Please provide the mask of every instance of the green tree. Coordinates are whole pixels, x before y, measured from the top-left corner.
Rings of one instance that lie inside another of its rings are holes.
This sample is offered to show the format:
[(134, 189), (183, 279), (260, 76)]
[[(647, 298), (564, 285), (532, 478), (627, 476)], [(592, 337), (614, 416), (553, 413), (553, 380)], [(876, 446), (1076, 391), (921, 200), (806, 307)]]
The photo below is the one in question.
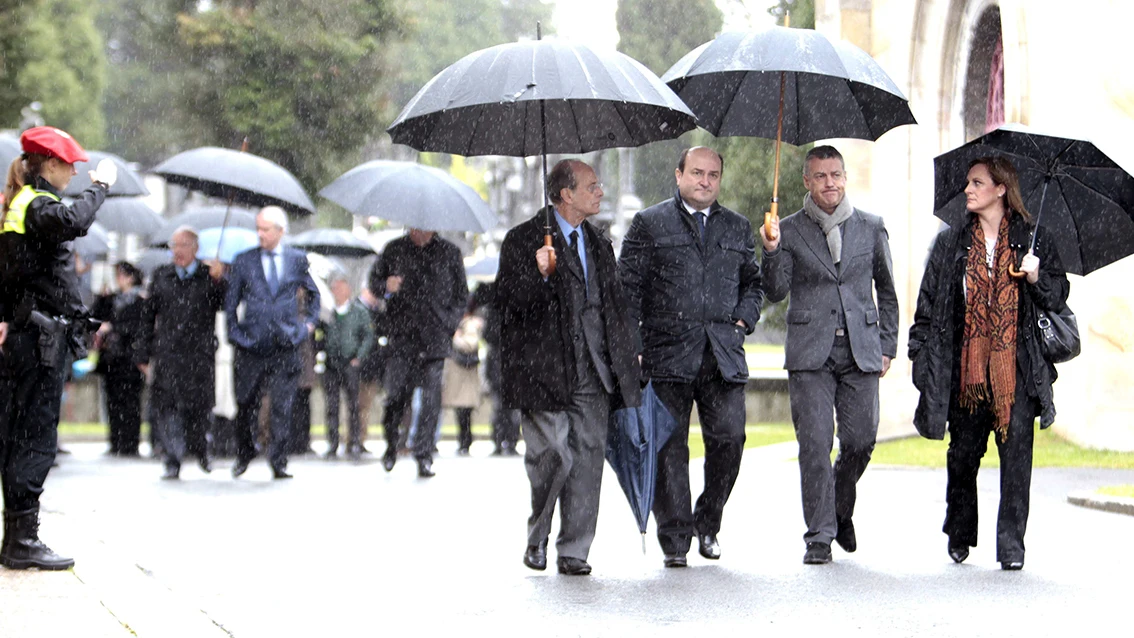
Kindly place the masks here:
[[(688, 52), (715, 37), (722, 27), (723, 17), (713, 0), (619, 0), (616, 12), (616, 21), (620, 39), (618, 49), (660, 75)], [(675, 186), (673, 173), (680, 150), (708, 138), (702, 131), (686, 133), (680, 139), (653, 143), (635, 151), (634, 184), (637, 195), (647, 206), (673, 196)]]
[(101, 38), (94, 24), (95, 11), (92, 4), (79, 0), (25, 0), (14, 3), (4, 3), (0, 16), (0, 52), (0, 85), (3, 89), (0, 99), (0, 125), (14, 127), (18, 124), (21, 109), (34, 101), (42, 105), (41, 113), (46, 123), (67, 130), (87, 148), (98, 148), (104, 144), (105, 125), (100, 105), (105, 81), (105, 62)]

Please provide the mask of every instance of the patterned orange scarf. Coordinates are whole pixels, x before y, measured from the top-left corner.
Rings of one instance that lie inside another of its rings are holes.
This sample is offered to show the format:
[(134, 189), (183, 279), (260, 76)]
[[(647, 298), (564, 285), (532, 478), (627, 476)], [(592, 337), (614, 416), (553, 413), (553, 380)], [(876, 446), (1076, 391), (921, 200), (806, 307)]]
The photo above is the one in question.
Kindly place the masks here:
[(979, 221), (973, 222), (972, 245), (966, 262), (965, 277), (967, 300), (961, 362), (961, 381), (960, 406), (973, 413), (981, 403), (991, 403), (996, 419), (995, 428), (1002, 442), (1007, 440), (1009, 417), (1015, 393), (1018, 296), (1018, 286), (1008, 272), (1015, 259), (1008, 240), (1009, 213), (1005, 215), (1000, 224), (991, 274), (986, 259), (985, 233)]

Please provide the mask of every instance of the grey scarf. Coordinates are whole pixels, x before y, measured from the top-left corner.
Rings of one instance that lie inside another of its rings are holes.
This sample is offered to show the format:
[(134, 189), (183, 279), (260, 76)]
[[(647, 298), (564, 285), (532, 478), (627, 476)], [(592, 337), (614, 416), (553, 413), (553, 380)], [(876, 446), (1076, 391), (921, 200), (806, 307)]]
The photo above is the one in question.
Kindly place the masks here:
[(813, 200), (809, 192), (805, 196), (803, 208), (806, 215), (818, 224), (825, 235), (833, 263), (838, 264), (841, 260), (842, 238), (839, 226), (849, 218), (855, 210), (845, 195), (833, 214), (829, 214), (822, 210)]

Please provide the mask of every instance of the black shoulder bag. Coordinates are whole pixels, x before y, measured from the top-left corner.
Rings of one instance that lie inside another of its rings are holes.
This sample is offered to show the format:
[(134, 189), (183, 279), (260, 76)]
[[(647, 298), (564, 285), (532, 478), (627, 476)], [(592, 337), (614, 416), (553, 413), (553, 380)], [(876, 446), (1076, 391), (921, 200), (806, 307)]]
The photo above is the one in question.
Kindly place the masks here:
[(1036, 323), (1038, 335), (1044, 357), (1053, 364), (1067, 362), (1080, 354), (1081, 342), (1076, 317), (1065, 303), (1059, 312), (1045, 310), (1036, 306)]

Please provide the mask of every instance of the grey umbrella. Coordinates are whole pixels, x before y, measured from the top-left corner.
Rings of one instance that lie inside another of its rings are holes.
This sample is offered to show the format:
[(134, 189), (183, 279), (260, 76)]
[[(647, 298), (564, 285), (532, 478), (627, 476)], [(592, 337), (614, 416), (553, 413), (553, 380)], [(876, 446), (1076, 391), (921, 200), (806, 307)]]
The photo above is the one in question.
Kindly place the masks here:
[(336, 228), (316, 228), (298, 234), (287, 240), (288, 244), (294, 247), (328, 256), (349, 257), (361, 258), (376, 254), (374, 248), (365, 240), (358, 237), (348, 230)]
[(498, 220), (477, 192), (445, 171), (410, 162), (375, 160), (355, 167), (321, 190), (318, 194), (359, 216), (371, 216), (402, 223), (408, 227), (436, 231), (464, 231), (482, 233), (494, 227)]
[[(546, 153), (583, 153), (617, 147), (634, 147), (676, 137), (695, 127), (695, 118), (687, 106), (647, 68), (631, 58), (613, 50), (597, 50), (577, 43), (537, 40), (495, 46), (471, 53), (434, 76), (410, 101), (388, 129), (394, 142), (422, 150), (472, 155), (543, 156), (546, 197)], [(550, 245), (551, 219), (548, 211), (546, 243)]]
[(221, 227), (225, 225), (226, 213), (228, 213), (228, 226), (256, 230), (256, 214), (246, 209), (232, 209), (228, 211), (225, 206), (207, 206), (188, 210), (171, 218), (160, 228), (151, 235), (149, 243), (153, 246), (166, 246), (174, 231), (181, 226), (185, 225), (199, 231), (208, 228)]
[(916, 123), (905, 96), (871, 56), (845, 41), (833, 40), (814, 30), (773, 26), (761, 31), (724, 33), (680, 58), (662, 77), (697, 115), (698, 124), (716, 136), (751, 136), (777, 140), (771, 216), (777, 215), (780, 141), (800, 145), (821, 139), (848, 138), (874, 140), (896, 126)]
[(109, 238), (105, 229), (97, 221), (91, 225), (86, 234), (72, 241), (72, 249), (81, 256), (88, 259), (100, 256), (106, 256), (109, 252)]
[(14, 159), (22, 154), (22, 148), (18, 138), (8, 134), (0, 134), (0, 168), (5, 174), (9, 166)]
[(309, 215), (314, 213), (314, 205), (296, 178), (288, 171), (274, 162), (250, 153), (215, 147), (202, 147), (180, 153), (166, 160), (153, 169), (154, 173), (161, 175), (171, 183), (215, 197), (228, 198), (235, 202), (251, 206), (277, 205), (297, 214)]
[(147, 277), (151, 275), (159, 267), (166, 264), (172, 263), (172, 254), (168, 249), (158, 248), (147, 248), (141, 254), (134, 264), (136, 266), (144, 272)]
[(125, 197), (107, 198), (96, 212), (96, 221), (110, 231), (126, 234), (130, 233), (148, 237), (164, 225), (165, 221), (162, 217), (139, 198)]
[(89, 162), (77, 162), (75, 166), (76, 174), (63, 192), (65, 196), (75, 197), (92, 184), (88, 172), (94, 169), (102, 159), (110, 159), (118, 168), (117, 181), (112, 185), (107, 193), (107, 197), (136, 196), (150, 195), (144, 184), (142, 177), (130, 167), (128, 163), (119, 156), (99, 151), (87, 151)]

